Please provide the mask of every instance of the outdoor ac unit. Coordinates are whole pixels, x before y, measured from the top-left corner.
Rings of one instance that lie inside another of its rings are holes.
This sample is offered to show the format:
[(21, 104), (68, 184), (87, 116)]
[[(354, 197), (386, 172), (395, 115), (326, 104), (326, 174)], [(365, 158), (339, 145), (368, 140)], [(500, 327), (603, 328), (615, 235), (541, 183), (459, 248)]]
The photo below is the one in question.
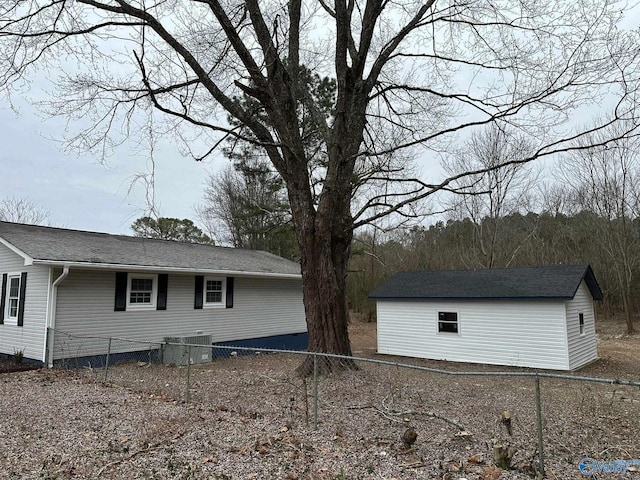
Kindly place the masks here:
[(200, 335), (188, 337), (164, 337), (165, 346), (163, 346), (162, 359), (164, 365), (171, 365), (182, 366), (190, 364), (199, 364), (211, 361), (212, 349), (212, 340), (210, 335)]

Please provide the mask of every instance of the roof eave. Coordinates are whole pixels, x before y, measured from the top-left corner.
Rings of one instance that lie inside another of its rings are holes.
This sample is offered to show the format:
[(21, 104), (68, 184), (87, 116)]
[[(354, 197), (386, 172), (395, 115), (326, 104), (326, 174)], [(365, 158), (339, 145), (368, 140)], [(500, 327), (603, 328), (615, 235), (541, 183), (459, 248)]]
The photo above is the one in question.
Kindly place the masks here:
[(590, 265), (588, 264), (583, 278), (592, 296), (593, 300), (602, 301), (604, 297), (602, 290), (599, 285), (596, 278), (594, 273)]
[(301, 274), (284, 273), (274, 272), (263, 272), (232, 270), (197, 268), (161, 266), (120, 264), (56, 260), (40, 259), (32, 259), (33, 265), (38, 265), (90, 269), (126, 270), (127, 271), (147, 271), (175, 273), (183, 273), (206, 274), (232, 276), (261, 277), (278, 278), (301, 279)]
[(24, 259), (24, 266), (28, 266), (33, 264), (34, 259), (23, 251), (18, 248), (14, 245), (6, 240), (0, 236), (0, 243)]

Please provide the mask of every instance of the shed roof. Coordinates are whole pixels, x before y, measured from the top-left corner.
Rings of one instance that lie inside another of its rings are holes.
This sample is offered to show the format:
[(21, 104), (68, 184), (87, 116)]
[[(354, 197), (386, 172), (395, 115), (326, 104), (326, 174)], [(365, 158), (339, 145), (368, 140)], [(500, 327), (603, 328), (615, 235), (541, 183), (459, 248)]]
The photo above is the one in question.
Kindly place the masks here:
[(0, 242), (20, 255), (25, 259), (25, 264), (42, 264), (96, 268), (129, 269), (199, 272), (209, 272), (263, 276), (300, 277), (300, 267), (298, 263), (282, 258), (268, 252), (138, 237), (5, 222), (0, 222)]
[(461, 271), (418, 271), (398, 273), (370, 294), (369, 299), (379, 299), (478, 300), (482, 299), (555, 300), (569, 300), (573, 298), (583, 278), (594, 300), (602, 300), (602, 293), (590, 265), (557, 265), (535, 267)]

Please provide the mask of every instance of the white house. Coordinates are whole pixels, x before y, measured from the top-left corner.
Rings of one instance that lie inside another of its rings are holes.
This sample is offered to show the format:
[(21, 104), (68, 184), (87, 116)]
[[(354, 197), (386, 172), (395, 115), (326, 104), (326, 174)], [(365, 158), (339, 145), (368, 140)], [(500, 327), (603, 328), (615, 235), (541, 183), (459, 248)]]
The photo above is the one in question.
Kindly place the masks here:
[(420, 271), (399, 273), (369, 295), (377, 304), (377, 340), (379, 353), (441, 360), (563, 370), (575, 370), (597, 359), (593, 300), (602, 300), (602, 293), (589, 265), (559, 266), (465, 271)]
[[(105, 338), (112, 337), (141, 341), (162, 342), (165, 337), (211, 335), (212, 344), (237, 343), (263, 347), (305, 349), (307, 344), (306, 323), (302, 297), (300, 265), (266, 252), (20, 224), (0, 222), (0, 354), (10, 355), (22, 350), (26, 359), (51, 365), (54, 361), (78, 354), (68, 349), (59, 348), (54, 336), (93, 336), (95, 341), (83, 341), (82, 356), (105, 354)], [(122, 351), (137, 347), (121, 342), (118, 348)]]

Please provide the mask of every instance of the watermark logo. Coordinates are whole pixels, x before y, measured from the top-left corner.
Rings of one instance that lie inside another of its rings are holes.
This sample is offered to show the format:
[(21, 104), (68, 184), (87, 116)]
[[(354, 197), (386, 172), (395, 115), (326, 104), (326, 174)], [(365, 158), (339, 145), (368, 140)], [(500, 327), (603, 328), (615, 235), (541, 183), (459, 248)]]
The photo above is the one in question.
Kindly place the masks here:
[(630, 466), (640, 465), (640, 459), (636, 459), (630, 460), (620, 459), (605, 461), (598, 461), (591, 458), (584, 458), (579, 462), (578, 466), (581, 473), (588, 476), (598, 473), (615, 473), (624, 474), (628, 471)]

